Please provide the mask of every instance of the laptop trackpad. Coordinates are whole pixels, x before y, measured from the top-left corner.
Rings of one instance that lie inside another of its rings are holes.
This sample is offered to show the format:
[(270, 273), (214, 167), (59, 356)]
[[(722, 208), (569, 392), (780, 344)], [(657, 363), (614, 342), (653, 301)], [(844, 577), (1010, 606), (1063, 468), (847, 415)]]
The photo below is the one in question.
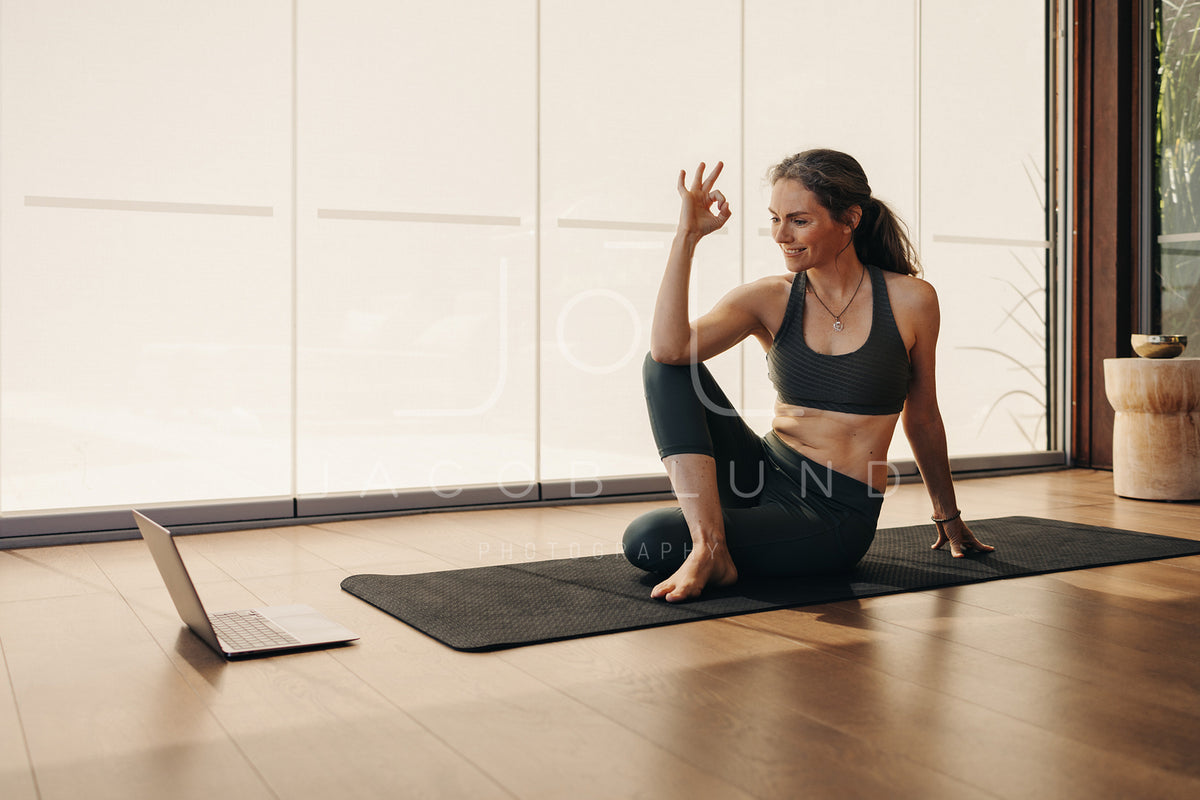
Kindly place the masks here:
[(354, 639), (358, 638), (354, 633), (332, 621), (308, 605), (299, 604), (284, 606), (276, 606), (254, 609), (303, 642), (322, 642)]

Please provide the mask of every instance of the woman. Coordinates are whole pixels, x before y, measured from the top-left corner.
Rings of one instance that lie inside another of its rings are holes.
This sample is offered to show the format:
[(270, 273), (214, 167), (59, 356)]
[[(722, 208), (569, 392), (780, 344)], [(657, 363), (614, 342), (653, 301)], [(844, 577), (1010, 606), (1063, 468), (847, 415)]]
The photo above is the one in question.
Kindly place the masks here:
[[(689, 322), (688, 291), (693, 254), (701, 238), (723, 227), (732, 214), (724, 195), (714, 188), (723, 163), (707, 175), (702, 162), (688, 187), (682, 170), (677, 183), (682, 202), (679, 224), (656, 303), (644, 375), (651, 425), (680, 507), (656, 510), (633, 521), (624, 535), (625, 554), (636, 566), (665, 576), (650, 595), (672, 602), (698, 597), (706, 586), (732, 585), (741, 573), (800, 576), (849, 570), (865, 554), (873, 538), (888, 476), (886, 455), (897, 421), (901, 421), (932, 501), (938, 532), (934, 550), (948, 543), (955, 558), (969, 550), (990, 551), (963, 523), (951, 480), (945, 434), (936, 399), (934, 359), (940, 312), (933, 287), (919, 278), (911, 246), (898, 219), (872, 192), (860, 164), (848, 155), (832, 150), (809, 150), (786, 159), (770, 171), (772, 232), (788, 271), (734, 288), (706, 314)], [(769, 374), (779, 394), (771, 432), (761, 438), (744, 424), (702, 363), (752, 336), (766, 349)]]

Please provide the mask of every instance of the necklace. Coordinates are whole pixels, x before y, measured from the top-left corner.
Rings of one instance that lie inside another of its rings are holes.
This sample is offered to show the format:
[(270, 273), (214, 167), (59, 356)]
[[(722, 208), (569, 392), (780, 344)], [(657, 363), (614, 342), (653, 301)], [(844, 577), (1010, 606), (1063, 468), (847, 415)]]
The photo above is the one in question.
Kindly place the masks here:
[(865, 265), (860, 274), (859, 281), (850, 299), (840, 313), (834, 314), (830, 308), (822, 301), (811, 282), (807, 283), (807, 287), (822, 306), (834, 318), (833, 327), (834, 332), (841, 332), (844, 328), (841, 318), (855, 298), (861, 286), (865, 272)]

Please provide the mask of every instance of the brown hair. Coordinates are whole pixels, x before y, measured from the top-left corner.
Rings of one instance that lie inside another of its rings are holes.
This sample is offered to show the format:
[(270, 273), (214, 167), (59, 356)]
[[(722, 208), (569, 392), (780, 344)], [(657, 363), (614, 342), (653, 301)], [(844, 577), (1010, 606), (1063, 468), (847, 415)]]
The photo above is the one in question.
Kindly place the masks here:
[(857, 204), (863, 213), (853, 231), (853, 241), (856, 253), (862, 262), (905, 275), (920, 275), (920, 265), (915, 249), (908, 237), (906, 227), (886, 203), (873, 197), (864, 171), (858, 161), (848, 154), (828, 149), (812, 149), (787, 157), (768, 171), (768, 179), (772, 185), (783, 179), (798, 181), (816, 196), (835, 221), (848, 222), (848, 210)]

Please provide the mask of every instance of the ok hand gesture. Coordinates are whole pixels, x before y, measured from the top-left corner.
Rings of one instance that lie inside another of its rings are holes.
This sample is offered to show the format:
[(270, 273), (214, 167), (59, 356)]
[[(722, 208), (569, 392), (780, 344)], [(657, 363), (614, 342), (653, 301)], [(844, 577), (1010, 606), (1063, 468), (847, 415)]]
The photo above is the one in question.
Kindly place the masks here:
[(725, 197), (719, 190), (714, 190), (715, 183), (723, 168), (723, 162), (718, 162), (711, 175), (705, 177), (705, 164), (701, 161), (689, 188), (685, 182), (686, 177), (684, 169), (680, 171), (677, 188), (682, 200), (678, 232), (683, 234), (693, 236), (698, 239), (721, 228), (731, 216), (731, 210)]

